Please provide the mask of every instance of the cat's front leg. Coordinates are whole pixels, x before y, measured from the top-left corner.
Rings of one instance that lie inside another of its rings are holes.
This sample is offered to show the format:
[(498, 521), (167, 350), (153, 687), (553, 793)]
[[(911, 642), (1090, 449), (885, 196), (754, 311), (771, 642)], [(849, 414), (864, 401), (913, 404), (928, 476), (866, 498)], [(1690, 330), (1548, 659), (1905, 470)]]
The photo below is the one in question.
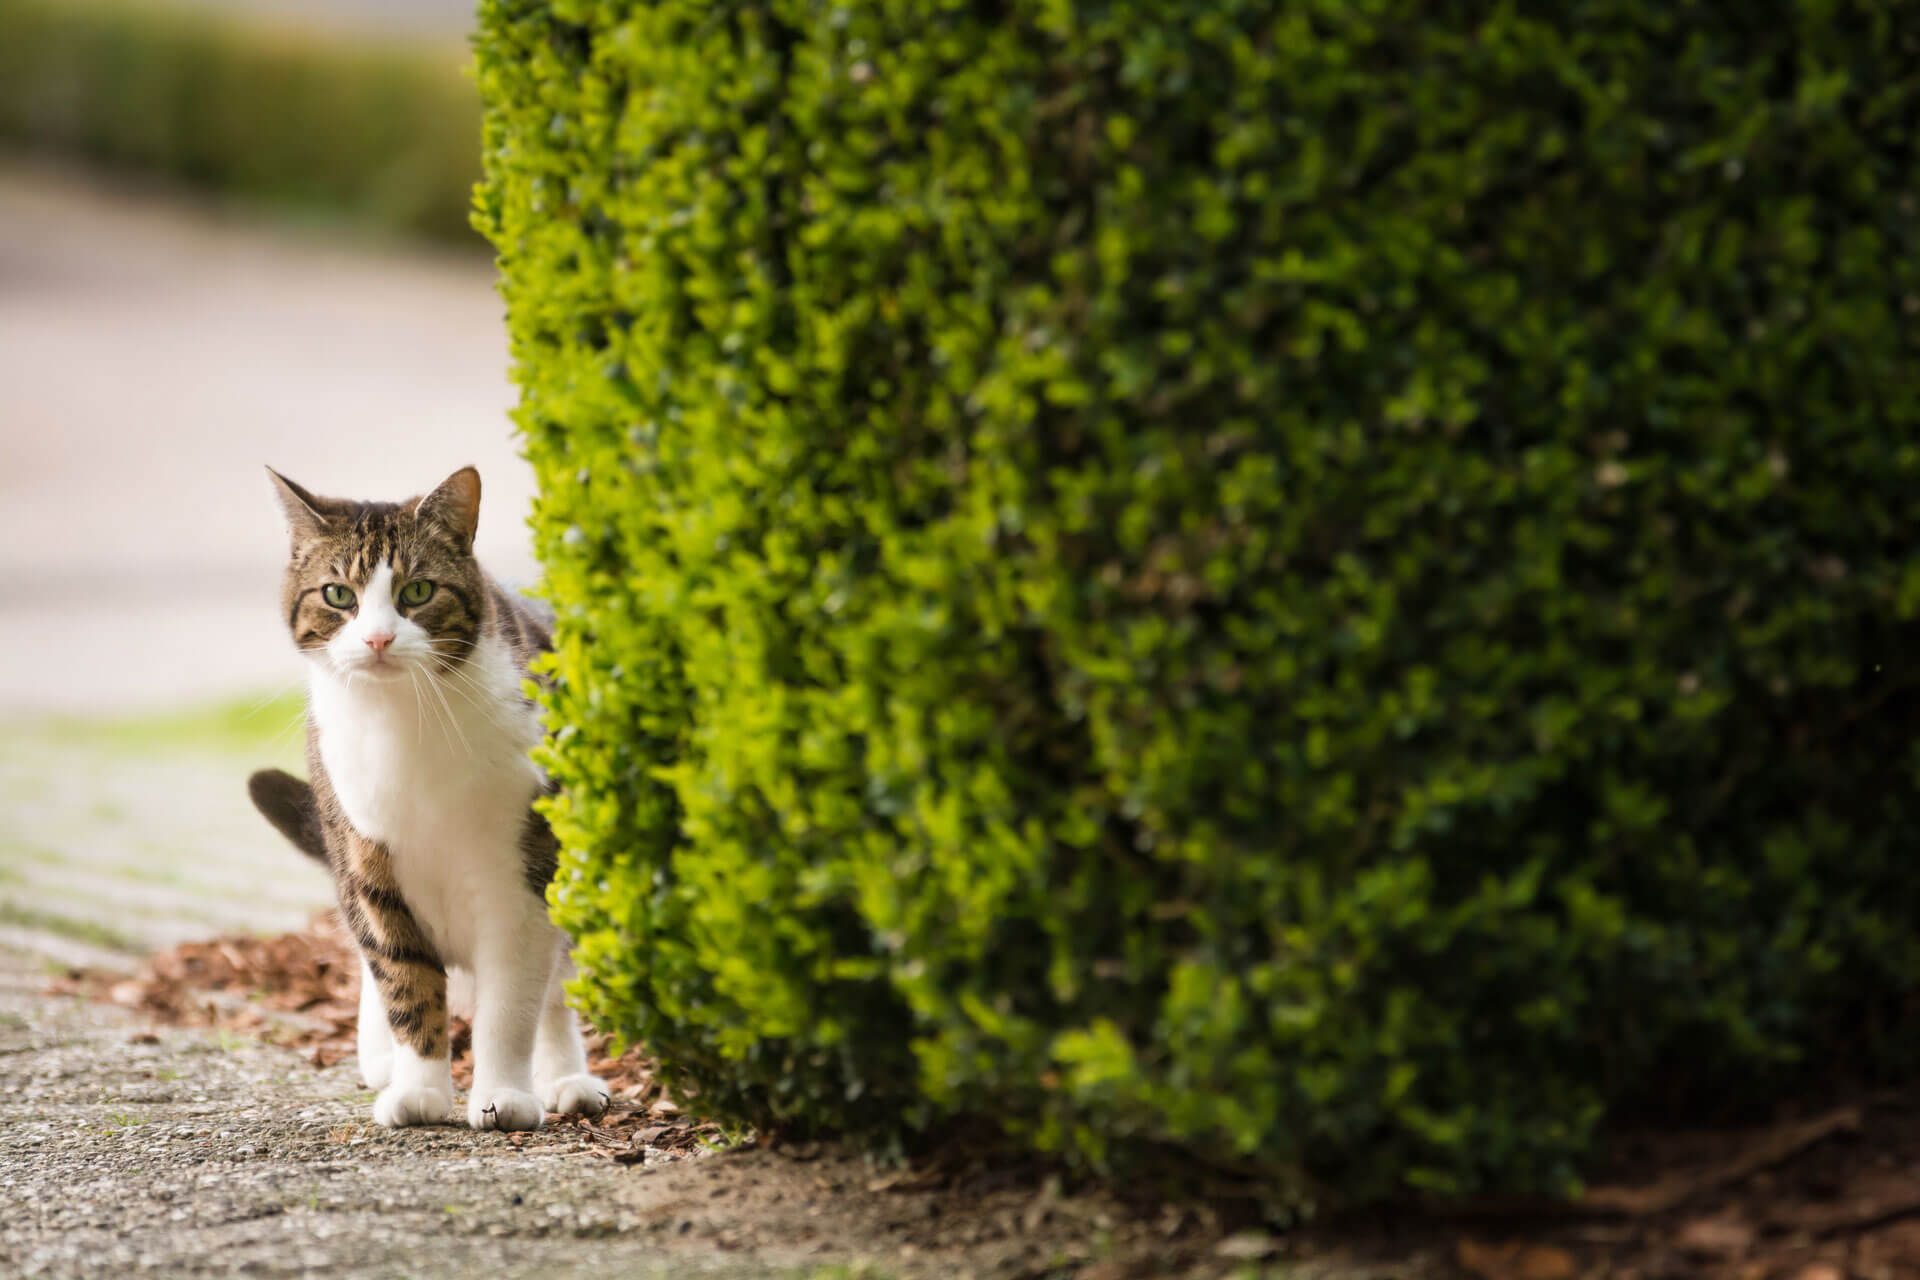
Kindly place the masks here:
[[(354, 858), (335, 875), (343, 913), (361, 953), (363, 972), (361, 1011), (361, 1065), (368, 1083), (379, 1090), (374, 1106), (374, 1122), (390, 1128), (445, 1122), (451, 1110), (453, 1097), (447, 1029), (445, 970), (386, 871), (385, 852), (375, 844), (356, 845)], [(383, 1040), (376, 1027), (383, 1020), (386, 1034)]]
[(395, 1041), (388, 1022), (377, 982), (363, 954), (357, 1025), (356, 1055), (361, 1078), (367, 1087), (377, 1092), (386, 1088), (391, 1081)]
[(532, 1056), (535, 1036), (553, 966), (553, 950), (534, 941), (548, 929), (543, 917), (494, 934), (475, 956), (475, 1011), (473, 1027), (474, 1082), (469, 1094), (468, 1121), (473, 1129), (532, 1130), (543, 1126), (546, 1108), (534, 1091)]
[(392, 1046), (388, 1077), (374, 1101), (374, 1121), (388, 1128), (442, 1123), (449, 1117), (453, 1098), (446, 1019), (444, 970), (414, 960), (375, 953), (363, 956), (378, 985)]
[(548, 1112), (597, 1117), (605, 1112), (610, 1102), (610, 1093), (604, 1082), (590, 1074), (577, 1018), (565, 1000), (565, 982), (573, 969), (564, 952), (564, 940), (556, 939), (554, 946), (559, 955), (550, 983), (536, 1038), (534, 1057), (534, 1077), (537, 1091)]

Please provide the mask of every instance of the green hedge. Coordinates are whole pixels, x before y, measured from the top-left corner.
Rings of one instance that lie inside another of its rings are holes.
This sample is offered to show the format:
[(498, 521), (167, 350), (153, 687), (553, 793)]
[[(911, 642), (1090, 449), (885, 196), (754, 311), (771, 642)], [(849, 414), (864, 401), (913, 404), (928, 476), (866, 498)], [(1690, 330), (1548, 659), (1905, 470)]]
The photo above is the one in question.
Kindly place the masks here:
[(480, 51), (488, 172), (481, 217), (503, 261), (527, 440), (541, 479), (536, 531), (560, 617), (549, 755), (566, 858), (553, 903), (579, 945), (591, 1015), (652, 1045), (674, 1078), (729, 1114), (878, 1133), (976, 1112), (1101, 1166), (1170, 1146), (1304, 1197), (1571, 1186), (1604, 1117), (1677, 1108), (1697, 1122), (1833, 1069), (1909, 1073), (1917, 1063), (1906, 998), (1920, 979), (1916, 679), (1920, 506), (1919, 6), (1578, 0), (1556, 7), (1289, 0), (1152, 3), (485, 0)]
[(479, 103), (458, 48), (419, 43), (381, 44), (228, 16), (115, 0), (7, 0), (0, 4), (0, 142), (176, 179), (228, 194), (337, 212), (385, 229), (470, 241), (471, 188), (479, 177)]

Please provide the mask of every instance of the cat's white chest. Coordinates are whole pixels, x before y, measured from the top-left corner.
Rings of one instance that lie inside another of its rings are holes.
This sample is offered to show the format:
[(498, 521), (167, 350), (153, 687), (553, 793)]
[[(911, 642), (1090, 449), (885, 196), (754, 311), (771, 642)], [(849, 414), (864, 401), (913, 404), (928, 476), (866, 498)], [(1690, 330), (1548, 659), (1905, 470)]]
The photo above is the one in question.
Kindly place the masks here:
[(470, 927), (478, 902), (496, 894), (525, 895), (519, 845), (531, 801), (543, 780), (528, 754), (541, 735), (537, 715), (519, 699), (519, 672), (497, 639), (480, 644), (458, 677), (441, 676), (438, 688), (429, 687), (423, 674), (410, 679), (344, 682), (329, 673), (316, 673), (309, 690), (321, 759), (347, 820), (360, 835), (386, 847), (396, 878), (416, 917), (450, 961), (460, 961), (471, 949)]

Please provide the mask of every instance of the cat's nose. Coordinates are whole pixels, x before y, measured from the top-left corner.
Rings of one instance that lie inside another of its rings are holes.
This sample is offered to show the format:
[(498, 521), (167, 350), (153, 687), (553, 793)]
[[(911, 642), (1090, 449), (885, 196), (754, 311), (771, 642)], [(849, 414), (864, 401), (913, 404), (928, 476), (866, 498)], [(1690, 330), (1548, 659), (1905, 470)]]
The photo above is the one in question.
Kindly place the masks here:
[(372, 632), (365, 635), (364, 640), (367, 646), (372, 649), (376, 657), (383, 657), (385, 652), (394, 640), (394, 635), (390, 632)]

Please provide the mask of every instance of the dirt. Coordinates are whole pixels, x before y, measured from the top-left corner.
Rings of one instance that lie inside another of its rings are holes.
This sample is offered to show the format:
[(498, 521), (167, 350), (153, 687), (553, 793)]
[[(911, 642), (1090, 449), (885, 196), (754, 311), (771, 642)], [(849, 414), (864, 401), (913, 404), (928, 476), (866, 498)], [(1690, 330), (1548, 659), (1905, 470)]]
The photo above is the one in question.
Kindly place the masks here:
[(1616, 1174), (1621, 1180), (1592, 1190), (1575, 1207), (1517, 1213), (1503, 1229), (1486, 1220), (1454, 1242), (1455, 1260), (1469, 1273), (1490, 1280), (1554, 1280), (1554, 1276), (1601, 1275), (1629, 1280), (1701, 1277), (1707, 1280), (1898, 1280), (1920, 1274), (1920, 1100), (1904, 1093), (1885, 1093), (1812, 1114), (1787, 1113), (1775, 1124), (1745, 1133), (1640, 1135), (1616, 1143)]

